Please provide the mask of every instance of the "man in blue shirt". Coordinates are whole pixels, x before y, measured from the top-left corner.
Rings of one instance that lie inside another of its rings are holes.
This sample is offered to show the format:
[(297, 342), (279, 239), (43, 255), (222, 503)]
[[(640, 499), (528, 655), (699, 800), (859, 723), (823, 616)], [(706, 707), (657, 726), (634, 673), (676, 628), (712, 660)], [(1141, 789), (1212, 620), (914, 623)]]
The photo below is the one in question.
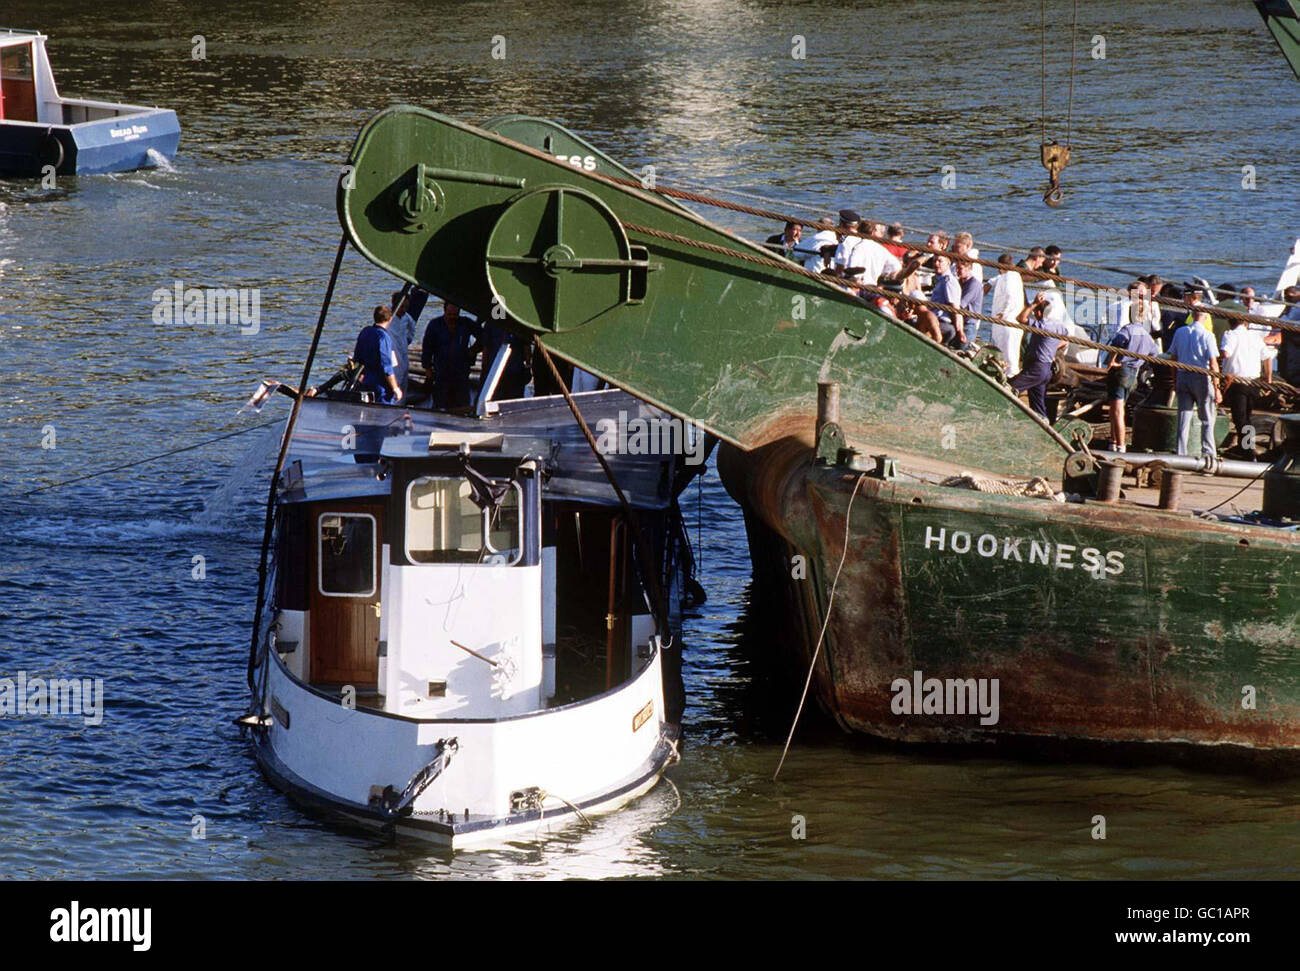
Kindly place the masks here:
[[(1107, 374), (1107, 398), (1110, 410), (1111, 446), (1114, 451), (1125, 452), (1127, 439), (1126, 420), (1126, 398), (1136, 387), (1143, 360), (1115, 353), (1109, 362)], [(1159, 356), (1160, 350), (1148, 332), (1141, 324), (1129, 321), (1122, 326), (1110, 341), (1112, 346), (1148, 356)]]
[(467, 407), (471, 402), (469, 379), (470, 371), (481, 349), (479, 324), (471, 318), (461, 316), (458, 305), (447, 302), (441, 315), (432, 319), (427, 326), (423, 337), (421, 359), (432, 385), (433, 407), (439, 411)]
[(371, 392), (378, 403), (389, 404), (400, 402), (403, 394), (398, 378), (399, 361), (396, 347), (388, 328), (392, 315), (388, 307), (378, 305), (373, 312), (374, 323), (366, 327), (359, 333), (354, 346), (353, 358), (363, 366), (358, 383), (360, 390)]
[(947, 305), (948, 309), (932, 308), (938, 320), (944, 344), (951, 347), (964, 347), (966, 340), (962, 319), (959, 311), (962, 301), (962, 293), (961, 284), (951, 271), (951, 262), (948, 256), (936, 255), (934, 263), (935, 277), (930, 299), (933, 303)]
[[(1178, 408), (1177, 454), (1188, 455), (1188, 442), (1193, 408), (1201, 422), (1202, 455), (1216, 456), (1215, 422), (1221, 395), (1216, 379), (1208, 375), (1177, 370), (1175, 380)], [(1216, 374), (1219, 370), (1217, 350), (1212, 332), (1199, 324), (1187, 324), (1176, 329), (1171, 339), (1168, 354), (1172, 360), (1210, 370)]]
[[(1031, 408), (1044, 419), (1048, 420), (1046, 391), (1052, 376), (1052, 363), (1064, 342), (1057, 337), (1029, 332), (1022, 356), (1022, 369), (1020, 373), (1012, 377), (1009, 384), (1016, 392), (1027, 391)], [(1020, 311), (1017, 318), (1019, 323), (1035, 327), (1063, 337), (1068, 336), (1068, 325), (1056, 315), (1048, 316), (1047, 311), (1053, 300), (1047, 294), (1039, 293), (1032, 302)]]

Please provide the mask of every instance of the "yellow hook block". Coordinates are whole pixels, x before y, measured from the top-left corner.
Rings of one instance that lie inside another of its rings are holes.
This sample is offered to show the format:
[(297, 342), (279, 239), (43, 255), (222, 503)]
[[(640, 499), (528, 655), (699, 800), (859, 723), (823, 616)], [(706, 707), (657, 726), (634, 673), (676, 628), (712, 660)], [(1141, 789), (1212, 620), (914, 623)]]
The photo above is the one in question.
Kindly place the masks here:
[(1047, 191), (1044, 195), (1043, 200), (1049, 207), (1059, 207), (1063, 201), (1063, 191), (1060, 185), (1060, 174), (1069, 163), (1070, 159), (1070, 148), (1059, 144), (1054, 140), (1048, 140), (1041, 145), (1041, 160), (1049, 175), (1049, 183)]

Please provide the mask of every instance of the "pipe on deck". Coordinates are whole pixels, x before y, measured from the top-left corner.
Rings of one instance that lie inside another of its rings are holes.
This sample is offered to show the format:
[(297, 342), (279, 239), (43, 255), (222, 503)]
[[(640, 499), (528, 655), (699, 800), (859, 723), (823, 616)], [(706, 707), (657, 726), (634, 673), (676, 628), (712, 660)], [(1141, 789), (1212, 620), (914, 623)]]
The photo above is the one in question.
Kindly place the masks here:
[(1118, 452), (1092, 449), (1092, 455), (1103, 459), (1127, 463), (1134, 466), (1144, 466), (1159, 463), (1174, 471), (1198, 473), (1234, 478), (1253, 479), (1259, 477), (1272, 466), (1268, 463), (1251, 462), (1204, 456), (1185, 456), (1168, 453), (1140, 453)]

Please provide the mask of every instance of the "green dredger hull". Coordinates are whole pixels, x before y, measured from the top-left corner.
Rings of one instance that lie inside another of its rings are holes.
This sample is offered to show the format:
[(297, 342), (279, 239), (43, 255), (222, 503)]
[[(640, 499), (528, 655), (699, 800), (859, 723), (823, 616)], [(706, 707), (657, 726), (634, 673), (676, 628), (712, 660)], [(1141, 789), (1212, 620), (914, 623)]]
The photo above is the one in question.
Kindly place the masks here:
[[(544, 121), (511, 119), (507, 130), (527, 145), (418, 109), (398, 107), (377, 114), (360, 133), (337, 198), (341, 222), (354, 245), (373, 263), (545, 344), (553, 353), (705, 428), (730, 444), (720, 465), (725, 484), (745, 509), (760, 603), (773, 604), (783, 629), (776, 643), (806, 669), (829, 605), (855, 474), (813, 463), (812, 438), (819, 380), (839, 384), (841, 433), (861, 452), (937, 461), (997, 477), (1043, 475), (1059, 483), (1068, 450), (1064, 441), (987, 374), (831, 285), (751, 258), (771, 255), (654, 194), (600, 177), (628, 175), (565, 130)], [(1300, 753), (1300, 544), (1294, 531), (1213, 522), (1147, 509), (1009, 497), (867, 477), (854, 501), (848, 551), (816, 677), (819, 701), (847, 727), (907, 741), (968, 740), (1005, 736), (1253, 747), (1275, 753)], [(893, 685), (918, 671), (926, 678), (999, 679), (1000, 711), (996, 724), (963, 715), (895, 714)], [(804, 556), (806, 579), (791, 565)]]
[[(867, 476), (853, 501), (849, 543), (814, 684), (818, 702), (846, 728), (903, 741), (1074, 740), (1114, 743), (1175, 743), (1190, 746), (1242, 746), (1277, 754), (1300, 754), (1300, 562), (1293, 533), (1211, 522), (1174, 513), (1011, 497)], [(719, 463), (729, 489), (745, 508), (755, 575), (754, 600), (774, 622), (770, 637), (806, 672), (827, 610), (828, 595), (843, 551), (846, 510), (858, 473), (809, 463), (797, 450), (776, 448), (760, 456), (725, 449)], [(925, 679), (999, 679), (999, 718), (985, 725), (976, 714), (897, 713), (891, 686), (920, 670)], [(806, 557), (807, 579), (792, 578), (793, 557)]]

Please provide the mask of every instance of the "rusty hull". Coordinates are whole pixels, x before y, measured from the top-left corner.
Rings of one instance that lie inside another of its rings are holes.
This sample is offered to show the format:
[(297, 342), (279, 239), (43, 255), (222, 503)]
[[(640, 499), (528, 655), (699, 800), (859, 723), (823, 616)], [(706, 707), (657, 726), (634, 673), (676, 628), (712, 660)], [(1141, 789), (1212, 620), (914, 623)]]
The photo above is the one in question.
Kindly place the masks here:
[[(780, 627), (774, 643), (802, 673), (808, 668), (844, 548), (845, 515), (856, 481), (847, 551), (813, 684), (818, 703), (845, 728), (904, 742), (978, 742), (1018, 738), (1106, 743), (1161, 743), (1300, 753), (1300, 545), (1294, 532), (1220, 522), (1126, 505), (1078, 504), (991, 494), (898, 478), (889, 480), (814, 462), (805, 439), (787, 436), (749, 453), (725, 446), (718, 460), (724, 483), (744, 509), (754, 568), (755, 601), (768, 607)], [(897, 714), (891, 684), (920, 670), (926, 679), (998, 679), (1000, 711), (994, 726), (968, 714)], [(806, 579), (796, 579), (798, 555), (806, 558)], [(1256, 708), (1242, 707), (1247, 687), (1254, 690)]]

